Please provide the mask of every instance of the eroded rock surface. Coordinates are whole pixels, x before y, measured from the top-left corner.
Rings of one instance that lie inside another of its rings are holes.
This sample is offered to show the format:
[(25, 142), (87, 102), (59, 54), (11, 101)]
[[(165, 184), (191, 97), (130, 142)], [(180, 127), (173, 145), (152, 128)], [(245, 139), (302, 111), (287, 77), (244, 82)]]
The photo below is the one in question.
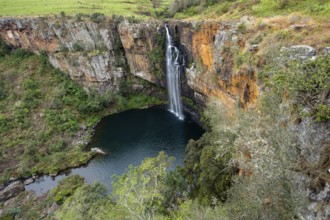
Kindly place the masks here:
[(23, 191), (24, 191), (24, 184), (20, 181), (16, 181), (9, 184), (9, 185), (0, 191), (0, 202), (6, 201), (7, 200), (11, 198), (16, 196)]

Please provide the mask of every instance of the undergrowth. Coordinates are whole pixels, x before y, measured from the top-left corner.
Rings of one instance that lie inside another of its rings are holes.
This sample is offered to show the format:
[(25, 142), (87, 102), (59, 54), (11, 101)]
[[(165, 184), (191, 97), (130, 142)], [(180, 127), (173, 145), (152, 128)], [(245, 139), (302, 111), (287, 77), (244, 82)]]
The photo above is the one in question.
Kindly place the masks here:
[(10, 178), (26, 177), (34, 174), (49, 173), (55, 173), (69, 167), (75, 167), (85, 163), (92, 157), (92, 153), (84, 151), (84, 147), (89, 140), (93, 127), (101, 118), (107, 114), (122, 110), (163, 103), (158, 99), (144, 94), (131, 91), (123, 96), (118, 95), (108, 91), (100, 95), (96, 90), (90, 89), (86, 91), (66, 74), (50, 66), (45, 55), (34, 55), (22, 49), (11, 50), (7, 45), (1, 43), (0, 78), (0, 174), (0, 182), (4, 182)]

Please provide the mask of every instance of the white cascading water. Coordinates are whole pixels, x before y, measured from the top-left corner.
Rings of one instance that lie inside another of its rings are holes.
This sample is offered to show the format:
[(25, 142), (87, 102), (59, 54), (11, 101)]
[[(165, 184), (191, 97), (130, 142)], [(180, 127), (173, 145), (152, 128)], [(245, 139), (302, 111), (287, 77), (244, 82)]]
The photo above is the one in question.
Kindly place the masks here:
[(184, 68), (184, 64), (181, 63), (185, 60), (183, 60), (177, 47), (174, 46), (169, 30), (167, 25), (165, 25), (166, 31), (166, 69), (167, 85), (169, 100), (169, 110), (176, 115), (179, 119), (183, 120), (184, 119), (184, 115), (183, 115), (181, 98), (180, 83), (180, 73), (182, 72), (182, 68)]

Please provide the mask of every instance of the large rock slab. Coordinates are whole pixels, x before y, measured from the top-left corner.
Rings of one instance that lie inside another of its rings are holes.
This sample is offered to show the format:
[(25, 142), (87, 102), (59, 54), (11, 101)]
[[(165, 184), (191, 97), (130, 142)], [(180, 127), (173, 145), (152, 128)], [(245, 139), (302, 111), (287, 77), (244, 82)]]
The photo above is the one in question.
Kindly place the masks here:
[(24, 184), (20, 181), (15, 181), (10, 184), (2, 190), (0, 192), (0, 202), (6, 201), (8, 199), (18, 195), (20, 192), (24, 191)]
[(287, 47), (283, 47), (281, 50), (288, 55), (290, 60), (300, 60), (315, 59), (317, 54), (315, 49), (313, 47), (306, 45), (295, 45), (288, 48)]

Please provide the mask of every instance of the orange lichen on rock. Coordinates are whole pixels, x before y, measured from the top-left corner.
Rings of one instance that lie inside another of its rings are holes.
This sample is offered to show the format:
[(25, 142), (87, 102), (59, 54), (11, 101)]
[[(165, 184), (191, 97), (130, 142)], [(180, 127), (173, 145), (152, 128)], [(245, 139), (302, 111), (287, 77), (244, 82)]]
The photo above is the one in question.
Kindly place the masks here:
[(214, 22), (209, 22), (211, 23), (202, 23), (198, 31), (194, 33), (192, 43), (192, 48), (194, 56), (195, 57), (200, 57), (200, 59), (207, 70), (212, 70), (213, 68), (213, 51), (214, 37), (218, 30), (218, 24)]
[(23, 48), (32, 50), (36, 52), (43, 50), (44, 51), (50, 52), (54, 52), (58, 49), (59, 45), (58, 41), (56, 40), (50, 40), (40, 39), (38, 35), (35, 31), (28, 31), (24, 30), (20, 31), (16, 30), (8, 30), (6, 31), (1, 31), (0, 34), (1, 38), (5, 40), (7, 42), (12, 45), (19, 46)]

